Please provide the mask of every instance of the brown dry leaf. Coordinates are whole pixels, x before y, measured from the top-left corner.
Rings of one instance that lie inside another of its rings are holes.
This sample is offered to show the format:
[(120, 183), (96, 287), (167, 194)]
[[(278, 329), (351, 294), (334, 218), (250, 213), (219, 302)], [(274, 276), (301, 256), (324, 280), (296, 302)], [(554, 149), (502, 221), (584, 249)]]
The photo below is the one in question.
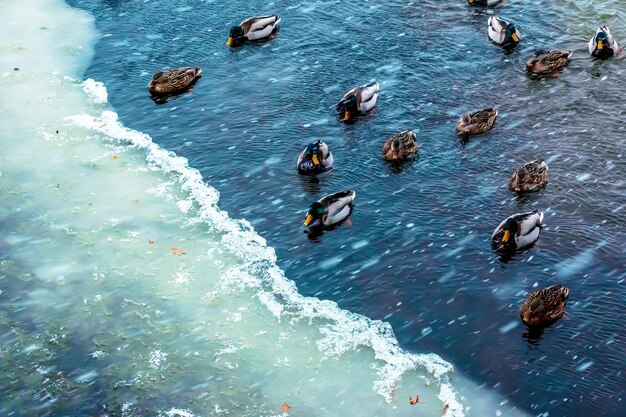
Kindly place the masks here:
[(419, 395), (417, 395), (413, 398), (410, 397), (409, 402), (412, 405), (414, 405), (418, 403), (419, 401)]
[(156, 242), (153, 240), (148, 240), (148, 244), (153, 244)]
[(450, 404), (446, 403), (443, 408), (442, 411), (442, 415), (446, 414), (447, 411), (449, 407), (449, 405)]
[(100, 125), (99, 128), (103, 128), (107, 126), (107, 125), (108, 124), (104, 123)]
[(185, 254), (185, 253), (184, 249), (176, 247), (174, 247), (170, 249), (174, 255), (178, 255)]
[(281, 406), (281, 408), (282, 412), (286, 413), (287, 412), (292, 408), (290, 405), (285, 402), (283, 402)]
[(118, 156), (114, 155), (113, 155), (111, 159), (113, 160), (117, 160), (120, 158)]

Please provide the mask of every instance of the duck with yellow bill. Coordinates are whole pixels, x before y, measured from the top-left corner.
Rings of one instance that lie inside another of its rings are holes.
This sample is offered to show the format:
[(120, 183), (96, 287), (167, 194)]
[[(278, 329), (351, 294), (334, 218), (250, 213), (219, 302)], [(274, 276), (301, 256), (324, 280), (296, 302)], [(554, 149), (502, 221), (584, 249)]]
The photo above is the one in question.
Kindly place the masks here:
[(272, 39), (281, 21), (280, 15), (267, 15), (248, 18), (236, 26), (231, 27), (228, 40), (227, 39), (226, 45), (233, 48), (242, 46), (248, 41), (254, 41), (261, 42), (267, 40)]
[(331, 170), (333, 166), (334, 159), (329, 147), (326, 143), (321, 140), (319, 140), (310, 144), (303, 150), (298, 159), (297, 164), (298, 172), (301, 174), (319, 174)]
[(539, 238), (542, 226), (541, 222), (543, 219), (543, 213), (536, 210), (530, 212), (513, 214), (506, 219), (502, 221), (494, 231), (491, 238), (491, 245), (494, 250), (498, 252), (514, 252), (533, 245)]
[(356, 191), (347, 189), (336, 193), (328, 195), (313, 203), (311, 205), (308, 211), (304, 222), (304, 226), (312, 228), (317, 227), (323, 228), (337, 224), (347, 219), (351, 214), (353, 206), (353, 202), (356, 196)]
[(521, 36), (514, 23), (506, 21), (495, 15), (488, 18), (488, 36), (490, 40), (506, 50), (510, 50), (518, 46), (521, 39)]
[(367, 113), (375, 107), (377, 101), (379, 89), (379, 85), (376, 81), (365, 85), (353, 88), (344, 95), (336, 107), (337, 114), (342, 120), (347, 121), (354, 119), (357, 115)]

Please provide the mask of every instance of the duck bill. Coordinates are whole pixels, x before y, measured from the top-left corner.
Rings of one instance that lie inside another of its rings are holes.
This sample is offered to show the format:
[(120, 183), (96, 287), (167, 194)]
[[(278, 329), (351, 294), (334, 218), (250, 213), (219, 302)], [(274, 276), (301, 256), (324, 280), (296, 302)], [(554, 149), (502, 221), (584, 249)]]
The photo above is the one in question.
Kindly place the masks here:
[(312, 216), (309, 214), (307, 214), (307, 216), (303, 224), (305, 225), (303, 226), (309, 226), (313, 220), (313, 216)]
[(603, 41), (599, 40), (597, 44), (597, 48), (600, 50), (603, 49)]
[(519, 42), (520, 39), (519, 38), (516, 33), (513, 33), (512, 36), (513, 41), (515, 42)]
[(227, 46), (231, 46), (233, 42), (233, 38), (231, 37), (229, 37), (226, 43)]
[(510, 237), (510, 231), (506, 230), (502, 239), (502, 243), (507, 243)]
[(342, 120), (350, 120), (351, 116), (351, 113), (348, 111), (346, 111), (344, 115), (344, 119)]
[(317, 166), (321, 165), (320, 164), (319, 160), (317, 156), (317, 155), (314, 154), (312, 157), (313, 164)]

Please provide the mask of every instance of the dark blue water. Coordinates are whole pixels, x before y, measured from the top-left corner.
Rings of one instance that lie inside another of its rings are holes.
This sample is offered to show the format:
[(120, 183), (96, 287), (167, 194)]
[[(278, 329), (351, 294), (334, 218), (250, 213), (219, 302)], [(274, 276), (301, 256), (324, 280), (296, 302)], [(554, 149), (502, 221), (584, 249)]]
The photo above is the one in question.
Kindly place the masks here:
[[(235, 218), (246, 218), (278, 253), (279, 264), (303, 294), (336, 301), (343, 308), (391, 323), (402, 346), (409, 351), (438, 353), (469, 377), (505, 395), (510, 401), (538, 416), (623, 416), (626, 381), (624, 332), (626, 292), (625, 215), (624, 109), (625, 61), (592, 62), (584, 45), (600, 21), (613, 25), (616, 38), (626, 38), (613, 2), (512, 2), (497, 9), (499, 14), (516, 22), (524, 40), (519, 50), (507, 56), (486, 40), (487, 13), (467, 7), (463, 1), (389, 2), (243, 2), (179, 1), (167, 2), (74, 0), (69, 3), (91, 11), (103, 36), (87, 76), (106, 83), (112, 104), (126, 125), (149, 134), (158, 144), (185, 157), (221, 195), (221, 207)], [(504, 263), (490, 251), (489, 236), (498, 223), (512, 213), (534, 209), (545, 211), (545, 226), (538, 246)], [(519, 308), (529, 291), (561, 281), (571, 289), (566, 317), (538, 336), (529, 336), (517, 317)], [(306, 207), (322, 195), (348, 188), (357, 190), (357, 199), (351, 222), (312, 240), (302, 230)], [(149, 98), (146, 87), (155, 70), (179, 66), (201, 66), (204, 75), (191, 93), (157, 107)], [(276, 12), (284, 18), (277, 41), (232, 51), (225, 46), (229, 27), (249, 16)], [(351, 126), (334, 119), (334, 105), (347, 89), (374, 80), (382, 85), (376, 112)], [(575, 51), (573, 62), (558, 79), (530, 79), (523, 73), (523, 63), (535, 48), (557, 48)], [(505, 186), (514, 168), (536, 157), (546, 159), (550, 167), (550, 182), (545, 190), (527, 197), (515, 197)], [(494, 130), (463, 145), (454, 134), (454, 124), (462, 111), (496, 105), (501, 111)], [(316, 179), (299, 176), (294, 165), (303, 146), (318, 138), (328, 142), (335, 157), (335, 170)], [(416, 162), (400, 167), (387, 165), (379, 155), (386, 136), (404, 129), (414, 129), (422, 148)]]

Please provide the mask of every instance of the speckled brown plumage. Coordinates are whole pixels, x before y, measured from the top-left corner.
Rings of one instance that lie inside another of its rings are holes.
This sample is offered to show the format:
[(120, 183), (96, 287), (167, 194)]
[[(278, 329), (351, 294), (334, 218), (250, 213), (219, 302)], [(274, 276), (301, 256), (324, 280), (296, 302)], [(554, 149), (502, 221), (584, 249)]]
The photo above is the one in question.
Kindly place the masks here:
[(183, 68), (179, 68), (161, 71), (155, 73), (148, 86), (149, 91), (153, 95), (171, 95), (183, 92), (189, 89), (201, 76), (201, 68), (185, 67)]
[(407, 130), (393, 135), (388, 138), (382, 148), (382, 153), (385, 160), (392, 161), (400, 161), (405, 160), (413, 156), (417, 153), (419, 146), (416, 141), (416, 134), (410, 130)]
[(510, 190), (519, 193), (523, 193), (535, 191), (546, 186), (548, 182), (548, 165), (542, 160), (533, 160), (516, 169), (511, 178), (508, 185)]
[(483, 133), (492, 128), (495, 123), (496, 118), (498, 114), (498, 110), (493, 108), (489, 108), (463, 114), (456, 125), (456, 129), (457, 133), (465, 135)]
[(531, 293), (520, 309), (520, 319), (529, 327), (545, 327), (555, 322), (563, 316), (566, 304), (569, 294), (569, 289), (559, 284)]
[(527, 62), (526, 67), (526, 71), (537, 74), (552, 74), (556, 75), (562, 71), (568, 64), (573, 53), (570, 51), (545, 51), (541, 50), (536, 52)]

